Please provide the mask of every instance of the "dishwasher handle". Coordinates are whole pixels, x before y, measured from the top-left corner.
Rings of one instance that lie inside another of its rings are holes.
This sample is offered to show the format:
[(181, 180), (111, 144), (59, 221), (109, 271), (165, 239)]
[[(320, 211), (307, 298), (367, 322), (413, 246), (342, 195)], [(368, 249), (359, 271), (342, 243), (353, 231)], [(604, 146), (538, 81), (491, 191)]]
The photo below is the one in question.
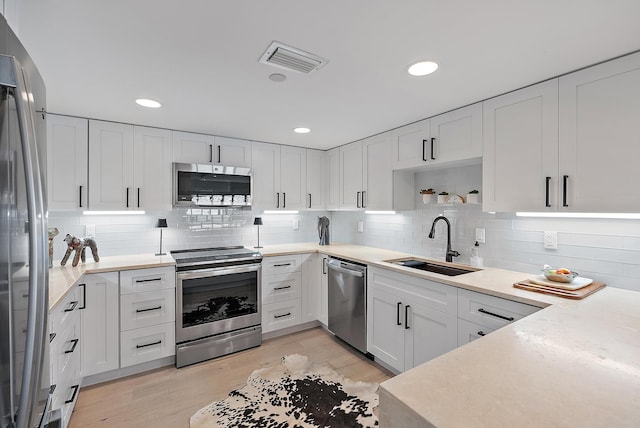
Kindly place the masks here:
[(364, 277), (364, 272), (360, 270), (354, 270), (345, 268), (340, 264), (344, 264), (339, 261), (335, 260), (331, 260), (327, 263), (330, 270), (335, 270), (335, 271), (358, 277)]

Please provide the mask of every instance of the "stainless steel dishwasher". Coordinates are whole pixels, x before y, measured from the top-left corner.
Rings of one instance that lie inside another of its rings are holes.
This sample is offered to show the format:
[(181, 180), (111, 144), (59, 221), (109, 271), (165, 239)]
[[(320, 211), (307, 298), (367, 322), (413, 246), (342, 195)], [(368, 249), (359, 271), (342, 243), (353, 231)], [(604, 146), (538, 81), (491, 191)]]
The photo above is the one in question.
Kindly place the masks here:
[(329, 276), (328, 281), (328, 328), (335, 335), (363, 353), (367, 354), (366, 333), (366, 278), (367, 266), (334, 258), (330, 258), (327, 264)]

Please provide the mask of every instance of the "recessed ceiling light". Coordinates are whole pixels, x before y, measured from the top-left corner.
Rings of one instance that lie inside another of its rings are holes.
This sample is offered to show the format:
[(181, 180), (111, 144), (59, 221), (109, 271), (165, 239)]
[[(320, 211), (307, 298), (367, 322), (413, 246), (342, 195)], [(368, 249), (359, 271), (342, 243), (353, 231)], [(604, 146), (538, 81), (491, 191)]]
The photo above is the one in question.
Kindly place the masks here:
[(294, 128), (294, 132), (301, 134), (304, 134), (309, 133), (312, 131), (308, 128), (304, 127), (296, 127), (298, 128)]
[(417, 76), (424, 76), (430, 74), (434, 72), (438, 69), (438, 64), (434, 62), (430, 61), (419, 62), (412, 65), (407, 69), (410, 75)]
[(269, 78), (273, 81), (276, 82), (282, 82), (286, 80), (286, 76), (282, 74), (278, 73), (274, 73), (270, 75), (269, 74)]
[(141, 106), (151, 108), (159, 108), (163, 105), (157, 101), (149, 99), (136, 99), (136, 103)]

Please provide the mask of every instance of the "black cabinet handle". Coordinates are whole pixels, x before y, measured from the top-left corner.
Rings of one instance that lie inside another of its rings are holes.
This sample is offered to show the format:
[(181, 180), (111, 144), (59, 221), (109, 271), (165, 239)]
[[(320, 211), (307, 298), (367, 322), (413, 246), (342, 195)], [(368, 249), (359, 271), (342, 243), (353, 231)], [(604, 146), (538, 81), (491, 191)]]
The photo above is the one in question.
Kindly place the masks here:
[(279, 203), (280, 193), (276, 193), (277, 197), (277, 203), (276, 208), (280, 208)]
[(409, 329), (410, 327), (408, 323), (408, 311), (410, 307), (410, 305), (406, 305), (405, 308), (405, 329)]
[(357, 194), (356, 202), (357, 204), (357, 208), (361, 208), (360, 198), (361, 196), (361, 192), (358, 191)]
[(50, 341), (50, 343), (53, 341), (56, 336), (56, 333), (50, 333), (49, 337)]
[(323, 258), (322, 267), (322, 273), (326, 275), (327, 273), (326, 269), (327, 265), (327, 258)]
[(309, 208), (313, 207), (312, 206), (312, 194), (310, 193), (308, 194), (309, 198)]
[(86, 308), (86, 284), (82, 283), (84, 284), (79, 284), (79, 287), (82, 288), (82, 302), (83, 300), (82, 306), (81, 306), (77, 309), (82, 310)]
[(79, 188), (79, 207), (83, 207), (82, 200), (82, 187), (84, 186), (80, 185)]
[(288, 286), (276, 287), (275, 286), (274, 290), (279, 290), (290, 289), (291, 287), (291, 285)]
[(362, 191), (362, 204), (361, 202), (362, 208), (366, 208), (366, 191)]
[(126, 207), (129, 208), (129, 190), (130, 190), (128, 186), (126, 189)]
[(563, 175), (563, 207), (567, 207), (569, 206), (567, 203), (567, 184), (569, 176), (567, 175)]
[(158, 310), (162, 309), (162, 306), (158, 306), (154, 307), (141, 309), (136, 309), (136, 313), (140, 313), (145, 312)]
[(402, 303), (401, 302), (397, 302), (397, 324), (398, 326), (402, 325), (400, 318), (400, 309), (402, 305)]
[(74, 352), (79, 341), (79, 339), (74, 339), (70, 342), (73, 343), (72, 347), (68, 350), (65, 351), (65, 354), (72, 353)]
[(514, 321), (515, 318), (511, 317), (508, 317), (490, 312), (485, 310), (482, 308), (481, 308), (477, 311), (491, 316), (492, 316), (509, 321)]
[(284, 263), (282, 264), (275, 264), (272, 266), (277, 267), (291, 266), (291, 263)]
[(285, 192), (281, 193), (283, 194), (283, 208), (286, 208), (286, 194)]
[(434, 156), (434, 148), (435, 138), (431, 138), (431, 160), (436, 160), (436, 158)]
[(209, 162), (212, 163), (213, 161), (213, 145), (211, 144), (209, 145), (210, 149), (210, 158)]
[(551, 207), (550, 200), (550, 183), (551, 177), (547, 176), (545, 179), (546, 183), (545, 194), (545, 206), (547, 207)]
[(75, 400), (79, 387), (79, 385), (75, 385), (70, 388), (73, 389), (73, 393), (71, 398), (70, 399), (65, 401), (65, 404), (71, 403)]
[(423, 154), (422, 159), (423, 161), (427, 161), (426, 154), (426, 145), (427, 141), (426, 139), (422, 139), (423, 143), (422, 149), (423, 147)]
[(222, 146), (218, 145), (218, 154), (217, 152), (218, 156), (218, 160), (217, 163), (221, 163), (221, 147)]
[(289, 311), (288, 313), (280, 315), (274, 315), (275, 320), (276, 319), (290, 316), (291, 314)]
[(482, 331), (478, 331), (477, 334), (479, 336), (484, 336), (487, 334)]
[(137, 280), (134, 282), (138, 283), (155, 282), (160, 281), (163, 279), (159, 277), (159, 278), (144, 279), (140, 280)]
[(64, 312), (71, 312), (77, 307), (78, 303), (78, 301), (72, 301), (71, 300), (70, 305), (68, 308), (64, 309)]
[(140, 187), (138, 187), (137, 190), (137, 206), (139, 209), (140, 205)]
[(161, 344), (162, 344), (162, 340), (158, 340), (158, 341), (146, 344), (140, 345), (136, 345), (136, 348), (139, 349), (156, 345)]

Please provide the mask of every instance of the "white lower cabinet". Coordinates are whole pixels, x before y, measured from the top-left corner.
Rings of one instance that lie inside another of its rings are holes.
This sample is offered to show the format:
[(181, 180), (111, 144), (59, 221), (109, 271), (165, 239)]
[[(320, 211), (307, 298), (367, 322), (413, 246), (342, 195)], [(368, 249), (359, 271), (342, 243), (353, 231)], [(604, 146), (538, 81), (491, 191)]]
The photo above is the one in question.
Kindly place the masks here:
[(296, 299), (263, 305), (262, 326), (262, 332), (266, 333), (285, 328), (294, 326), (301, 323), (301, 303), (300, 299)]
[(471, 322), (465, 320), (459, 317), (458, 322), (458, 346), (464, 345), (482, 337), (494, 331), (493, 329), (488, 327)]
[(123, 368), (167, 357), (175, 354), (175, 269), (171, 267), (140, 269), (120, 272), (120, 367)]
[(55, 385), (52, 398), (51, 409), (61, 411), (62, 427), (66, 427), (73, 411), (81, 382), (80, 321), (78, 307), (78, 287), (74, 287), (60, 304), (50, 312), (49, 324), (50, 338), (50, 363), (51, 385)]
[(320, 316), (321, 308), (321, 286), (322, 274), (321, 267), (322, 255), (318, 254), (308, 254), (302, 255), (301, 296), (302, 322), (308, 322), (318, 320)]
[(495, 330), (527, 316), (539, 310), (540, 308), (501, 298), (471, 291), (463, 289), (459, 289), (458, 294), (458, 317), (481, 326)]
[(399, 372), (403, 372), (453, 349), (457, 348), (457, 288), (375, 267), (370, 267), (368, 271), (367, 322), (367, 336), (368, 349), (377, 359)]
[(310, 255), (295, 254), (283, 256), (266, 257), (262, 264), (262, 332), (266, 333), (300, 324), (305, 321), (303, 317), (303, 297), (307, 297), (306, 290), (302, 289), (308, 285), (303, 279), (303, 265)]
[(81, 293), (79, 307), (80, 311), (82, 375), (84, 377), (112, 370), (119, 369), (119, 295), (118, 272), (105, 273), (85, 275), (79, 287)]

